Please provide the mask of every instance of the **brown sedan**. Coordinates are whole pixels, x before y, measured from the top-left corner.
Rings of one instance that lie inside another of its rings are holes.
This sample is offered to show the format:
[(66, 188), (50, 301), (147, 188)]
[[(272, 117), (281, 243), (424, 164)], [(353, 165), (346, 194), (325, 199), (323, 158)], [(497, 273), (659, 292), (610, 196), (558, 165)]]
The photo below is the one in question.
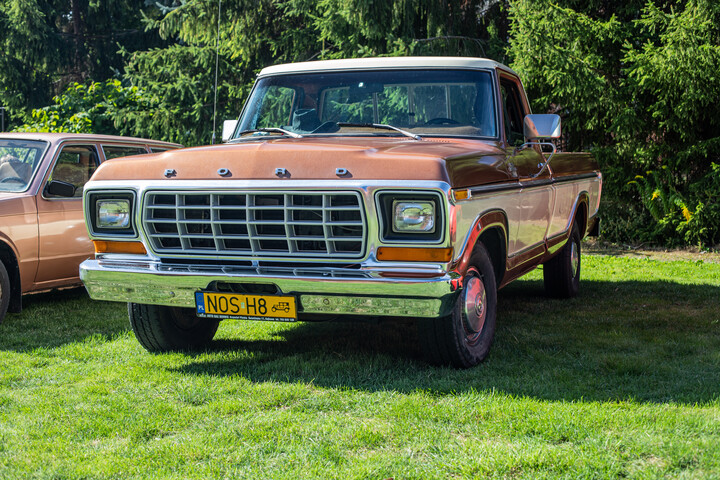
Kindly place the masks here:
[(81, 262), (93, 254), (93, 247), (88, 237), (83, 217), (82, 196), (84, 186), (101, 162), (119, 157), (158, 152), (179, 148), (180, 145), (137, 138), (113, 136), (59, 133), (0, 133), (0, 323), (7, 312), (20, 312), (22, 305), (22, 294), (79, 285), (78, 267)]

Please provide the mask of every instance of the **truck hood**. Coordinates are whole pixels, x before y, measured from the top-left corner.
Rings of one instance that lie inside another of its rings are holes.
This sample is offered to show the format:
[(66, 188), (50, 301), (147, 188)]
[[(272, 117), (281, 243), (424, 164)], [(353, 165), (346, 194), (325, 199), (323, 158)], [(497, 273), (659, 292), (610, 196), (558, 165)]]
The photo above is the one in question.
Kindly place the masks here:
[[(402, 180), (409, 181), (426, 180), (447, 182), (453, 187), (499, 182), (511, 178), (505, 169), (503, 150), (495, 143), (473, 140), (443, 139), (419, 141), (405, 138), (371, 137), (333, 137), (313, 138), (306, 137), (298, 139), (287, 138), (181, 149), (153, 155), (143, 155), (104, 162), (94, 175), (92, 180), (154, 180), (170, 182), (174, 180), (249, 179), (262, 180), (279, 179), (275, 169), (286, 169), (283, 178), (298, 180), (352, 179), (357, 180)], [(217, 171), (222, 169), (227, 169), (223, 177)], [(175, 171), (170, 177), (166, 176), (166, 171)], [(337, 169), (348, 174), (338, 176)]]

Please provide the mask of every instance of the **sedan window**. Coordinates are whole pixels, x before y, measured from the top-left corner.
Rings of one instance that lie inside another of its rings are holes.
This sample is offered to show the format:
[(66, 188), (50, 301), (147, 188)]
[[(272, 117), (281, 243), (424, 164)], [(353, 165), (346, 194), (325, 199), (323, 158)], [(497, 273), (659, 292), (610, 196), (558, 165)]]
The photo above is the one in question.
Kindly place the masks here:
[(141, 146), (113, 146), (103, 145), (102, 147), (105, 155), (105, 159), (108, 160), (120, 157), (130, 156), (142, 154), (146, 154), (147, 152), (145, 148)]
[(59, 155), (49, 180), (60, 181), (72, 184), (76, 187), (75, 197), (82, 197), (83, 188), (85, 184), (91, 177), (98, 165), (98, 156), (94, 146), (71, 145), (63, 147)]

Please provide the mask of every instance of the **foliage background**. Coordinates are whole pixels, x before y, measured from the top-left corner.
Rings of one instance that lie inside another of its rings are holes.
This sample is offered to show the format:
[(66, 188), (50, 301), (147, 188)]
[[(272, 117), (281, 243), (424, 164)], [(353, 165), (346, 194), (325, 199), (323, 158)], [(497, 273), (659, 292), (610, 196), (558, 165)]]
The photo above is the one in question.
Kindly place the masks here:
[[(535, 112), (554, 112), (563, 116), (564, 149), (591, 151), (600, 159), (604, 180), (602, 237), (610, 241), (674, 246), (695, 245), (718, 248), (720, 241), (720, 86), (720, 4), (711, 0), (629, 0), (625, 2), (562, 0), (240, 0), (222, 3), (219, 43), (218, 119), (237, 117), (257, 71), (265, 66), (285, 62), (381, 55), (452, 55), (489, 57), (510, 65), (522, 76)], [(6, 32), (0, 64), (0, 102), (6, 107), (12, 129), (90, 131), (152, 137), (192, 145), (208, 143), (212, 140), (215, 51), (218, 13), (218, 0), (0, 0), (0, 23)]]

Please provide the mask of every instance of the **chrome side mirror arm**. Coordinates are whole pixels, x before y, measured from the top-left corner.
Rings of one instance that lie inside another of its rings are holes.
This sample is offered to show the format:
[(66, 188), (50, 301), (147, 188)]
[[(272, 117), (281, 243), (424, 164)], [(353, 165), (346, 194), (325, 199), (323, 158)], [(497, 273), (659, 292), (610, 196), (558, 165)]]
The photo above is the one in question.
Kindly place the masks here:
[(541, 153), (543, 145), (548, 145), (552, 147), (552, 152), (545, 162), (541, 164), (542, 166), (538, 173), (522, 178), (526, 178), (533, 179), (539, 177), (549, 166), (551, 160), (556, 153), (557, 152), (557, 148), (555, 144), (551, 142), (540, 142), (534, 141), (530, 142), (527, 142), (518, 147), (518, 150), (521, 150), (527, 147), (536, 146), (536, 145), (541, 147)]
[(536, 145), (541, 147), (549, 144), (552, 148), (552, 152), (542, 165), (538, 173), (525, 178), (533, 179), (538, 177), (548, 169), (551, 160), (558, 150), (555, 144), (547, 141), (538, 141), (538, 139), (545, 139), (549, 138), (554, 139), (560, 138), (561, 134), (561, 119), (559, 115), (553, 114), (531, 114), (524, 117), (524, 134), (526, 141), (519, 149)]

